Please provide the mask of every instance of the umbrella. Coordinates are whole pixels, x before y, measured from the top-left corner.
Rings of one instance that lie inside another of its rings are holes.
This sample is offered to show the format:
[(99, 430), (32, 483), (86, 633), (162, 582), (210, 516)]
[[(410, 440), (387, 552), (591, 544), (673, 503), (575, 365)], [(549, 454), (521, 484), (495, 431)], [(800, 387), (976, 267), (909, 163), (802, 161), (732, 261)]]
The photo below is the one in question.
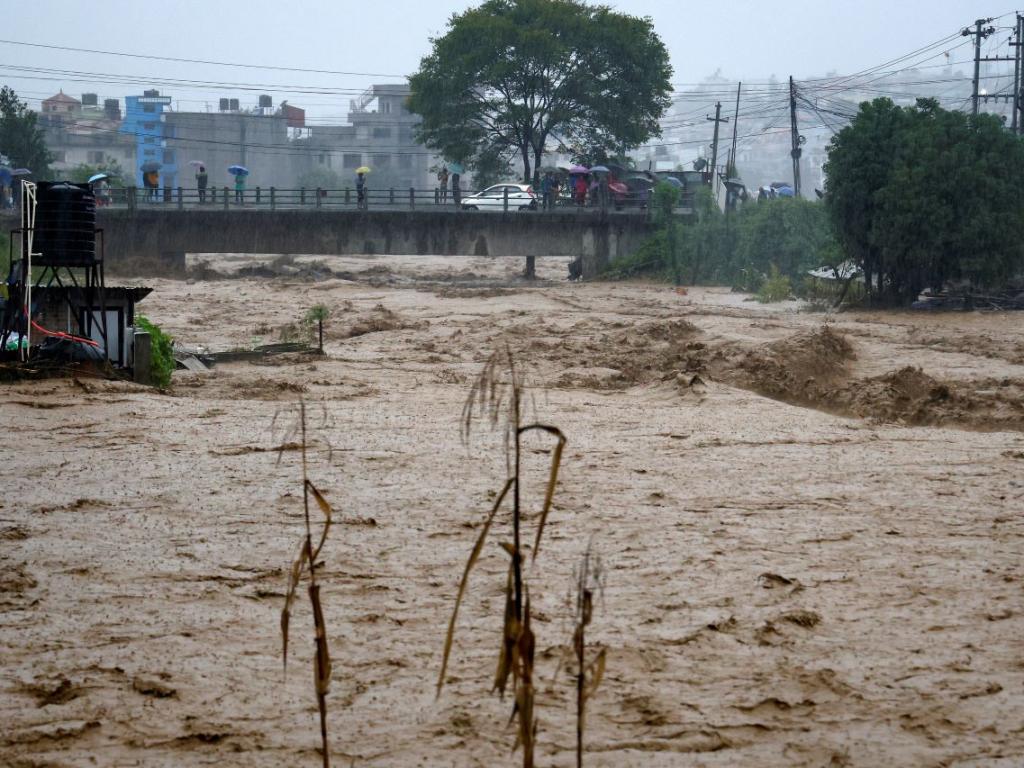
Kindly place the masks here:
[(98, 173), (93, 175), (88, 179), (88, 183), (92, 184), (110, 177), (109, 173)]
[(367, 166), (361, 166), (355, 170), (357, 174), (367, 174), (371, 172), (371, 169)]
[(610, 173), (610, 169), (603, 165), (598, 165), (590, 168), (590, 173)]
[(25, 168), (17, 168), (10, 172), (12, 176), (30, 175), (33, 173), (29, 169)]
[(159, 171), (163, 164), (155, 161), (149, 161), (140, 166), (140, 170), (144, 173), (148, 173), (155, 172)]
[(191, 160), (188, 164), (195, 167), (202, 167), (206, 165), (207, 164), (203, 161), (195, 160)]
[(684, 188), (684, 183), (677, 178), (672, 176), (663, 177), (662, 181), (666, 182), (678, 188)]
[(238, 176), (245, 176), (249, 175), (249, 170), (243, 166), (237, 165), (233, 165), (228, 167), (228, 172), (233, 175)]
[[(447, 163), (447, 167), (450, 173), (453, 174), (460, 175), (464, 173), (464, 168), (462, 164), (455, 162)], [(365, 172), (369, 172), (368, 167)]]
[(569, 174), (585, 174), (589, 173), (589, 169), (581, 165), (575, 165), (569, 168)]
[(795, 197), (795, 192), (793, 188), (788, 186), (784, 186), (776, 189), (776, 194), (781, 197)]

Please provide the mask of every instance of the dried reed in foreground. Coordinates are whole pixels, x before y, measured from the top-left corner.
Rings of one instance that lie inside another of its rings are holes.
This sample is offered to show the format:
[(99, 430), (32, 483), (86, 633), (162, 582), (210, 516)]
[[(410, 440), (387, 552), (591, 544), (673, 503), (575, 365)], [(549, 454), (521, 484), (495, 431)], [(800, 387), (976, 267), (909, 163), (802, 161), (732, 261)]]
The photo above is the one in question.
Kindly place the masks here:
[(522, 525), (520, 482), (521, 478), (521, 442), (523, 435), (535, 431), (549, 434), (557, 439), (552, 455), (544, 501), (539, 517), (533, 548), (533, 559), (537, 557), (543, 532), (551, 505), (566, 438), (558, 427), (537, 423), (522, 424), (522, 400), (525, 383), (508, 346), (492, 354), (470, 391), (462, 416), (462, 437), (467, 442), (476, 419), (488, 419), (492, 426), (502, 425), (505, 435), (506, 461), (509, 474), (486, 519), (465, 566), (458, 590), (444, 645), (443, 658), (437, 685), (438, 697), (444, 684), (459, 608), (464, 596), (470, 572), (478, 560), (491, 527), (505, 499), (512, 492), (512, 542), (500, 543), (510, 558), (505, 593), (503, 639), (493, 686), (503, 697), (511, 677), (515, 700), (511, 720), (517, 720), (517, 737), (514, 749), (523, 746), (523, 768), (533, 768), (537, 723), (534, 713), (534, 661), (535, 639), (531, 626), (529, 594), (522, 573), (521, 529)]
[[(328, 768), (330, 763), (326, 719), (326, 699), (331, 677), (331, 668), (324, 617), (320, 601), (320, 587), (316, 581), (317, 558), (326, 540), (332, 522), (332, 508), (326, 499), (308, 478), (306, 420), (305, 402), (300, 402), (299, 426), (301, 433), (301, 446), (305, 532), (299, 555), (291, 565), (284, 606), (281, 615), (281, 624), (283, 647), (283, 663), (287, 668), (290, 610), (304, 572), (309, 574), (309, 595), (313, 613), (316, 650), (314, 672), (315, 691), (320, 715), (323, 767)], [(311, 495), (326, 519), (318, 543), (314, 549), (310, 517), (310, 499)]]
[(586, 629), (592, 623), (594, 593), (603, 587), (602, 579), (603, 575), (599, 558), (593, 555), (588, 545), (577, 574), (577, 586), (575, 606), (575, 623), (573, 639), (573, 648), (576, 664), (576, 708), (577, 712), (576, 733), (577, 768), (582, 768), (583, 762), (585, 719), (586, 704), (597, 689), (603, 677), (606, 660), (606, 649), (602, 648), (590, 662), (586, 662)]

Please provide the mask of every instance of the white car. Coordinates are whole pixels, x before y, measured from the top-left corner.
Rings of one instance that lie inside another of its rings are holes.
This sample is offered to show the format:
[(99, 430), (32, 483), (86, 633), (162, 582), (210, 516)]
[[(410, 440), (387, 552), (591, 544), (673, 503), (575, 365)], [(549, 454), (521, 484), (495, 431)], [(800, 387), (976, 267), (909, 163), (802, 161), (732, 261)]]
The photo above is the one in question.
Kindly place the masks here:
[(502, 183), (490, 187), (480, 192), (462, 198), (461, 207), (465, 210), (504, 210), (505, 191), (508, 191), (508, 204), (509, 210), (531, 210), (537, 208), (537, 200), (532, 186), (525, 184)]

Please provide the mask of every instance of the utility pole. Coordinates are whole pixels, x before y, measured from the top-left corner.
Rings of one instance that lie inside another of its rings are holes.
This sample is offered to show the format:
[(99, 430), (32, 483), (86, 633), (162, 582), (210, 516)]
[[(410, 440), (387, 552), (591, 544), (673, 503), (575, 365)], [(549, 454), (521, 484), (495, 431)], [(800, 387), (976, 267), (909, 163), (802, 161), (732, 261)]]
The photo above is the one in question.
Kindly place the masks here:
[(740, 100), (742, 83), (738, 82), (736, 103), (733, 121), (733, 129), (732, 144), (730, 154), (730, 160), (727, 166), (727, 170), (726, 175), (728, 179), (728, 170), (730, 165), (733, 169), (735, 174), (736, 170), (737, 132), (738, 124), (738, 115)]
[(975, 54), (972, 99), (972, 114), (976, 116), (979, 112), (980, 88), (981, 41), (995, 32), (995, 28), (990, 26), (986, 28), (984, 25), (989, 23), (994, 19), (977, 19), (975, 23), (975, 29), (964, 28), (960, 35), (965, 37), (974, 36)]
[(794, 81), (791, 75), (789, 79), (790, 91), (791, 135), (791, 154), (793, 165), (794, 192), (796, 197), (800, 197), (800, 189), (801, 185), (800, 172), (800, 159), (802, 154), (801, 141), (801, 137), (798, 130), (798, 124), (796, 106), (796, 91)]
[(1013, 133), (1019, 135), (1022, 129), (1021, 112), (1022, 103), (1021, 92), (1021, 80), (1024, 75), (1024, 58), (1022, 54), (1024, 47), (1022, 43), (1022, 32), (1024, 32), (1024, 16), (1017, 12), (1015, 31), (1013, 40), (1009, 45), (1014, 48), (1014, 75), (1013, 98), (1013, 108), (1011, 120), (1011, 129)]
[(712, 149), (712, 159), (711, 164), (712, 182), (713, 188), (716, 184), (718, 179), (717, 167), (717, 163), (719, 139), (719, 125), (724, 122), (728, 123), (730, 119), (721, 117), (721, 102), (716, 102), (716, 114), (714, 118), (707, 116), (706, 119), (715, 123)]

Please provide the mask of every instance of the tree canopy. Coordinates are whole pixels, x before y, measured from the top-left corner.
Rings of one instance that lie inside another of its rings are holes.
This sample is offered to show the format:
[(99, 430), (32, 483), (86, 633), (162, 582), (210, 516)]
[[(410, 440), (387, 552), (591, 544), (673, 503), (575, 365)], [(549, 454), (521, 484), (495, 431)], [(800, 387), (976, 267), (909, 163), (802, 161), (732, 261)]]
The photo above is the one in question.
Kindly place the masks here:
[(922, 99), (913, 107), (901, 108), (884, 98), (863, 104), (855, 120), (832, 139), (825, 168), (828, 180), (825, 201), (841, 246), (863, 268), (870, 295), (894, 302), (910, 301), (925, 287), (940, 289), (949, 280), (965, 280), (978, 287), (999, 284), (1024, 266), (1024, 246), (1018, 234), (1024, 223), (1024, 144), (1005, 129), (999, 117), (988, 115), (971, 116), (942, 109), (934, 100)]
[(520, 158), (525, 182), (531, 180), (547, 148), (558, 147), (582, 152), (611, 154), (635, 147), (660, 133), (658, 121), (670, 102), (671, 71), (668, 54), (649, 19), (629, 16), (600, 5), (589, 5), (579, 0), (488, 0), (480, 6), (452, 16), (446, 34), (431, 41), (434, 48), (411, 79), (410, 110), (422, 116), (419, 139), (450, 159), (471, 164), (480, 152)]
[(24, 103), (10, 87), (4, 86), (0, 91), (0, 153), (6, 156), (13, 165), (30, 168), (36, 178), (45, 178), (49, 175), (52, 156), (47, 147), (42, 129), (38, 127), (37, 114)]
[(107, 173), (115, 183), (120, 180), (122, 184), (126, 174), (117, 159), (107, 154), (103, 161), (97, 164), (89, 164), (85, 163), (75, 166), (70, 173), (70, 180), (77, 183), (87, 182), (89, 178), (99, 173)]

